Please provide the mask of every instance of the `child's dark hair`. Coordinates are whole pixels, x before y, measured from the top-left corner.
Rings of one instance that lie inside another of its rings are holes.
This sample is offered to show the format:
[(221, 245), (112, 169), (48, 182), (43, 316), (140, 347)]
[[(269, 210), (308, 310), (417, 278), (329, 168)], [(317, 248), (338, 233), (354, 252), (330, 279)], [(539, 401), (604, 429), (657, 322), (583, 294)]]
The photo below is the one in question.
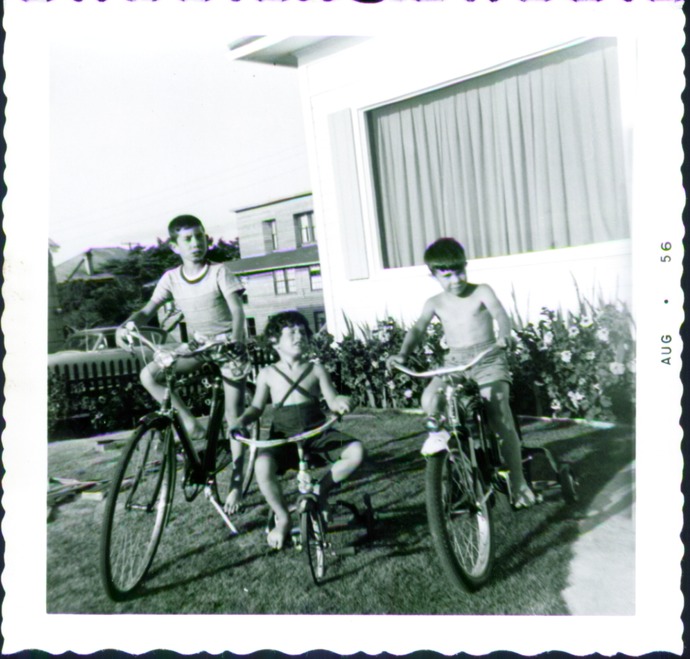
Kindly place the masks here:
[(312, 333), (308, 321), (302, 314), (296, 311), (291, 310), (289, 311), (281, 312), (271, 317), (266, 326), (264, 332), (264, 337), (270, 342), (277, 342), (282, 332), (285, 327), (293, 327), (297, 326), (304, 327), (306, 336), (310, 340)]
[(424, 260), (426, 264), (433, 273), (438, 270), (461, 270), (465, 268), (467, 261), (464, 247), (455, 239), (446, 237), (437, 240), (426, 248), (424, 255)]
[(168, 232), (170, 240), (174, 242), (177, 240), (179, 232), (184, 229), (192, 229), (198, 227), (204, 228), (202, 222), (197, 217), (190, 215), (180, 215), (171, 220), (168, 226)]

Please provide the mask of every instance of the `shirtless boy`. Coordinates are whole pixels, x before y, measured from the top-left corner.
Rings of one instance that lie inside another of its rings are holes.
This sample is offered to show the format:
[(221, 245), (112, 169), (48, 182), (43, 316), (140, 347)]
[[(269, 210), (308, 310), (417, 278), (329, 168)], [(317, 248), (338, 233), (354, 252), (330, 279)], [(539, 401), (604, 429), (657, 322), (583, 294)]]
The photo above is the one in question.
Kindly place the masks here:
[[(388, 360), (404, 364), (410, 354), (425, 338), (427, 328), (435, 316), (441, 321), (449, 351), (445, 358), (445, 365), (466, 364), (486, 349), (495, 345), (507, 348), (511, 342), (511, 325), (507, 314), (491, 287), (485, 284), (475, 284), (467, 282), (466, 269), (467, 262), (463, 246), (452, 238), (441, 238), (428, 247), (424, 256), (425, 262), (442, 289), (441, 293), (427, 300), (420, 316), (406, 334), (399, 353)], [(515, 428), (509, 403), (511, 379), (505, 354), (501, 351), (492, 353), (466, 373), (479, 384), (481, 394), (487, 403), (487, 417), (492, 430), (501, 438), (503, 454), (510, 472), (510, 480), (514, 508), (524, 508), (535, 504), (535, 496), (526, 481), (522, 470), (520, 440)], [(441, 405), (441, 380), (434, 377), (422, 394), (422, 406), (425, 412), (433, 417), (439, 414)], [(498, 325), (498, 336), (495, 331), (494, 322)]]
[[(322, 396), (331, 411), (340, 414), (350, 412), (351, 400), (337, 393), (323, 364), (307, 361), (305, 351), (310, 334), (307, 320), (299, 312), (287, 311), (272, 317), (267, 324), (264, 334), (280, 358), (278, 362), (262, 368), (257, 378), (255, 394), (251, 404), (240, 418), (237, 430), (242, 431), (243, 427), (259, 419), (270, 399), (273, 403), (274, 414), (270, 438), (288, 437), (321, 425), (326, 420), (319, 404)], [(289, 469), (296, 469), (298, 465), (297, 448), (291, 444), (258, 451), (255, 467), (256, 480), (262, 493), (274, 513), (276, 525), (269, 533), (267, 540), (270, 547), (280, 549), (285, 545), (291, 529), (290, 515), (284, 499), (279, 476)], [(360, 442), (340, 432), (329, 430), (323, 435), (305, 442), (305, 446), (316, 463), (331, 464), (330, 469), (319, 482), (319, 497), (325, 502), (331, 489), (349, 477), (364, 460), (364, 448)]]

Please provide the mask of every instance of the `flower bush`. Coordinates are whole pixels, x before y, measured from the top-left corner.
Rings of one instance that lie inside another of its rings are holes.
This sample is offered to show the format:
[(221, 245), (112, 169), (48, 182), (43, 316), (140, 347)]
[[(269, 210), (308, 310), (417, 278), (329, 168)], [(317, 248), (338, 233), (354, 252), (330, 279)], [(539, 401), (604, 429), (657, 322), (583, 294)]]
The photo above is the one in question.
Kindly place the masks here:
[(55, 436), (62, 425), (70, 426), (72, 431), (91, 432), (105, 432), (134, 427), (138, 418), (152, 409), (154, 403), (138, 380), (123, 381), (121, 386), (101, 391), (92, 391), (81, 381), (69, 382), (63, 377), (55, 373), (48, 373), (48, 436)]
[(585, 301), (581, 301), (578, 313), (564, 313), (543, 308), (539, 320), (519, 328), (514, 332), (515, 348), (510, 354), (510, 363), (513, 376), (514, 407), (518, 413), (605, 420), (620, 420), (631, 421), (634, 407), (635, 371), (635, 358), (632, 317), (623, 305), (604, 304), (597, 308)]
[[(519, 414), (631, 422), (634, 414), (635, 370), (634, 326), (630, 314), (623, 305), (601, 304), (597, 307), (582, 300), (577, 312), (562, 312), (543, 308), (538, 320), (527, 324), (515, 323), (513, 350), (508, 352), (513, 381), (513, 409)], [(346, 335), (338, 342), (324, 330), (316, 334), (311, 343), (309, 357), (320, 361), (329, 373), (338, 392), (353, 396), (356, 405), (374, 408), (418, 408), (426, 382), (386, 368), (387, 359), (399, 351), (407, 329), (396, 320), (389, 316), (373, 325), (355, 326), (348, 320)], [(154, 407), (154, 403), (137, 380), (97, 395), (87, 392), (83, 384), (67, 384), (55, 376), (49, 376), (48, 401), (49, 431), (54, 431), (59, 422), (77, 413), (87, 415), (91, 430), (102, 431), (132, 427), (138, 417)], [(428, 328), (425, 341), (410, 358), (413, 369), (424, 370), (441, 365), (446, 348), (441, 323), (433, 322)], [(183, 390), (194, 414), (207, 413), (209, 392), (191, 385)], [(251, 341), (250, 352), (257, 367), (275, 360), (275, 353), (263, 337)]]
[[(513, 407), (518, 414), (631, 422), (634, 413), (635, 371), (634, 328), (631, 315), (623, 305), (601, 304), (597, 307), (581, 299), (578, 312), (562, 312), (543, 308), (538, 321), (515, 326), (513, 348), (509, 353), (509, 362), (513, 378)], [(358, 405), (382, 408), (414, 408), (419, 406), (425, 382), (386, 369), (386, 359), (399, 352), (406, 330), (397, 320), (388, 317), (372, 326), (348, 324), (348, 333), (337, 343), (329, 333), (316, 335), (312, 355), (321, 361), (329, 371), (338, 390), (354, 397)], [(441, 323), (435, 322), (428, 327), (426, 339), (412, 357), (413, 367), (422, 370), (442, 365), (446, 349)]]
[[(386, 364), (389, 357), (398, 353), (407, 330), (395, 318), (388, 317), (378, 321), (374, 326), (362, 325), (356, 328), (351, 322), (347, 322), (348, 332), (338, 344), (330, 334), (327, 339), (316, 337), (313, 356), (324, 364), (329, 371), (338, 390), (353, 397), (357, 405), (382, 408), (417, 408), (424, 385), (422, 381), (388, 370)], [(430, 327), (424, 347), (418, 351), (417, 366), (423, 369), (441, 363), (443, 351), (441, 346), (442, 332), (437, 324)]]

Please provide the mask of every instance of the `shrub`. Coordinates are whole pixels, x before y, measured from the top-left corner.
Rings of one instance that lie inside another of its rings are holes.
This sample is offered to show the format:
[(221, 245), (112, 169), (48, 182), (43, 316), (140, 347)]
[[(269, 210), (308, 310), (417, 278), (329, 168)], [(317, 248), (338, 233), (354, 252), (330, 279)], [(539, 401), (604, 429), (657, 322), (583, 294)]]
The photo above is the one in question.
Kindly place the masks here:
[[(518, 326), (514, 332), (515, 346), (509, 353), (509, 362), (513, 376), (513, 406), (517, 414), (624, 421), (632, 421), (635, 395), (634, 327), (631, 315), (624, 305), (603, 303), (597, 307), (581, 298), (578, 312), (563, 312), (543, 308), (538, 321)], [(410, 408), (419, 406), (425, 381), (387, 371), (385, 364), (388, 357), (399, 352), (406, 329), (389, 316), (374, 326), (362, 325), (357, 328), (348, 322), (348, 332), (338, 344), (330, 335), (315, 347), (315, 352), (332, 374), (337, 387), (355, 398), (357, 404), (378, 407)], [(428, 327), (426, 340), (412, 356), (413, 366), (421, 371), (441, 365), (446, 348), (441, 323), (435, 322)]]
[[(563, 314), (543, 307), (540, 320), (517, 329), (515, 333), (516, 345), (509, 358), (514, 378), (513, 390), (524, 394), (515, 401), (516, 412), (604, 420), (631, 420), (634, 403), (635, 372), (633, 326), (631, 314), (621, 305), (604, 304), (598, 309), (586, 302), (581, 302), (579, 312)], [(531, 400), (525, 400), (524, 392), (531, 392)]]
[[(624, 421), (632, 421), (635, 390), (634, 334), (631, 315), (623, 305), (601, 304), (597, 307), (581, 300), (578, 312), (562, 312), (543, 308), (539, 320), (525, 324), (516, 323), (514, 349), (509, 352), (509, 362), (513, 376), (513, 407), (517, 414)], [(386, 360), (399, 352), (407, 328), (389, 316), (373, 326), (347, 324), (347, 333), (339, 343), (326, 331), (315, 334), (310, 346), (310, 358), (320, 361), (329, 373), (337, 390), (353, 397), (356, 405), (374, 408), (418, 408), (426, 381), (386, 369)], [(58, 376), (49, 375), (48, 400), (49, 431), (53, 432), (58, 422), (79, 412), (87, 414), (91, 430), (102, 431), (131, 427), (139, 416), (153, 408), (154, 403), (137, 380), (97, 395), (88, 392), (82, 383), (66, 385)], [(433, 322), (428, 328), (425, 341), (410, 358), (414, 369), (425, 370), (441, 365), (446, 348), (441, 323)], [(208, 413), (209, 391), (191, 381), (181, 390), (195, 415)], [(250, 342), (249, 348), (257, 367), (275, 360), (275, 354), (262, 336)]]

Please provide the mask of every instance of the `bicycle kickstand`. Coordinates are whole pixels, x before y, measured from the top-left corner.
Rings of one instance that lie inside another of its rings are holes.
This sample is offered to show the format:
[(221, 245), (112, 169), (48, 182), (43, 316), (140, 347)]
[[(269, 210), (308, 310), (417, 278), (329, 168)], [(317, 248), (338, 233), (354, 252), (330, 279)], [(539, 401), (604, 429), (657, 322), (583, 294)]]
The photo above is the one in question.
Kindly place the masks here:
[(216, 510), (230, 530), (234, 534), (238, 534), (239, 532), (223, 508), (216, 499), (212, 492), (212, 488), (207, 485), (204, 491), (205, 496), (210, 502)]

